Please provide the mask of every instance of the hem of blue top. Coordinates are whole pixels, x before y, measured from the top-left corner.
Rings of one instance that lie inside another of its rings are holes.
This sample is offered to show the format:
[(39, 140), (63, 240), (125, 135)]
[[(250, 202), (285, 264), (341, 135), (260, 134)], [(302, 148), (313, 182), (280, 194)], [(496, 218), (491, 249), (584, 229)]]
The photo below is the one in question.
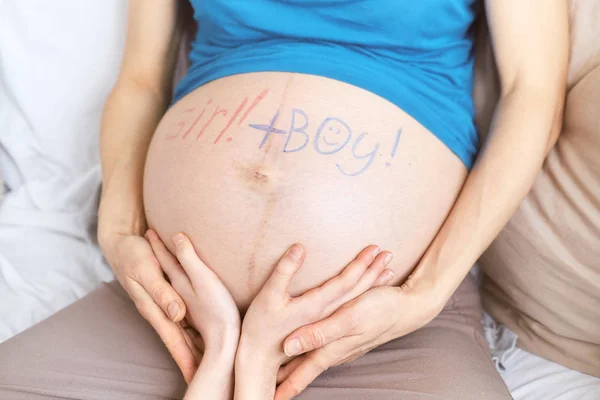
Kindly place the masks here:
[[(456, 127), (453, 133), (440, 134), (449, 131), (449, 126), (443, 122), (438, 113), (415, 96), (411, 98), (410, 102), (388, 90), (384, 86), (357, 74), (354, 74), (346, 68), (336, 68), (335, 70), (319, 71), (317, 63), (304, 63), (296, 59), (290, 63), (279, 60), (275, 66), (271, 61), (264, 64), (255, 62), (250, 65), (237, 65), (233, 67), (223, 67), (212, 73), (205, 71), (200, 74), (195, 74), (195, 69), (190, 69), (187, 74), (177, 85), (175, 96), (171, 104), (171, 106), (197, 88), (217, 79), (240, 74), (256, 72), (279, 72), (298, 73), (316, 76), (320, 76), (346, 83), (374, 94), (390, 102), (400, 108), (430, 132), (456, 155), (469, 170), (473, 167), (477, 150), (469, 147), (476, 147), (458, 140), (461, 134)], [(472, 123), (472, 129), (476, 129)]]

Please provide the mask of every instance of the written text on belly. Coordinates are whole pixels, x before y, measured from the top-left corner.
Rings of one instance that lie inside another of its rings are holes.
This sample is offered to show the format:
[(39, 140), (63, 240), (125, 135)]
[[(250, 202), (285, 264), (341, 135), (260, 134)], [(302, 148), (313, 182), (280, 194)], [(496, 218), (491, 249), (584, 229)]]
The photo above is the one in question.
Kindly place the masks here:
[[(220, 127), (225, 123), (212, 142), (216, 145), (225, 137), (225, 142), (232, 142), (234, 137), (226, 134), (232, 131), (233, 126), (250, 128), (252, 132), (260, 132), (262, 136), (257, 148), (262, 150), (272, 135), (280, 135), (284, 138), (283, 153), (294, 153), (302, 151), (314, 151), (321, 155), (330, 157), (345, 152), (351, 155), (355, 161), (351, 166), (333, 163), (342, 175), (350, 177), (361, 175), (371, 167), (379, 156), (384, 154), (381, 143), (370, 143), (365, 132), (355, 135), (349, 125), (343, 119), (333, 116), (328, 117), (321, 121), (311, 137), (309, 116), (300, 108), (291, 108), (291, 123), (283, 129), (277, 123), (281, 111), (276, 110), (271, 120), (261, 123), (244, 123), (255, 108), (268, 94), (270, 90), (266, 89), (258, 93), (250, 104), (246, 96), (233, 112), (218, 105), (212, 105), (212, 99), (208, 100), (205, 106), (184, 109), (167, 131), (166, 140), (199, 140), (204, 137), (207, 131), (213, 131), (216, 125)], [(397, 132), (390, 150), (385, 152), (386, 166), (391, 167), (391, 160), (396, 154), (402, 133), (402, 127)]]

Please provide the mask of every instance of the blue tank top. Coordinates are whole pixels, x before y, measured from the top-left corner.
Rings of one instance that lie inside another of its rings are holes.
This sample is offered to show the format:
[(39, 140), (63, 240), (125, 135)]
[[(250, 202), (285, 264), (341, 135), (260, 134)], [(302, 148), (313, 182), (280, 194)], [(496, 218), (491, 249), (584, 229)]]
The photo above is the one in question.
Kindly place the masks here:
[(205, 83), (228, 75), (264, 71), (297, 72), (327, 77), (365, 89), (397, 105), (435, 135), (470, 168), (478, 151), (478, 138), (474, 122), (474, 109), (471, 95), (473, 76), (473, 25), (479, 5), (476, 0), (191, 0), (194, 10), (194, 17), (198, 24), (198, 31), (190, 53), (190, 67), (188, 73), (176, 88), (174, 102)]

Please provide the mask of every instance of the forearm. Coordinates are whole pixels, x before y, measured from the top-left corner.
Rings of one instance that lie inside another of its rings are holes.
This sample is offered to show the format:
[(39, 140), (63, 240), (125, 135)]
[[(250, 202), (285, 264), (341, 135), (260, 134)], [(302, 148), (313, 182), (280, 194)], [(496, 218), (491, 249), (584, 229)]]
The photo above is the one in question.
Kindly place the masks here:
[(99, 220), (99, 239), (114, 232), (142, 234), (146, 227), (142, 195), (143, 170), (147, 151), (154, 131), (167, 105), (167, 99), (157, 92), (136, 83), (130, 79), (122, 79), (115, 87), (106, 103), (102, 120), (100, 147), (103, 184)]
[(496, 111), (490, 135), (456, 202), (447, 219), (420, 262), (411, 279), (410, 284), (434, 287), (441, 305), (453, 293), (474, 263), (502, 229), (530, 189), (541, 167), (548, 149), (554, 139), (553, 134), (561, 123), (563, 97), (560, 91), (549, 94), (543, 90), (539, 96), (536, 90), (525, 88), (517, 88), (501, 98)]
[(234, 369), (235, 351), (231, 351), (213, 352), (207, 351), (204, 355), (201, 363), (189, 386), (186, 394), (184, 400), (206, 399), (215, 400), (228, 400), (232, 399), (233, 393)]

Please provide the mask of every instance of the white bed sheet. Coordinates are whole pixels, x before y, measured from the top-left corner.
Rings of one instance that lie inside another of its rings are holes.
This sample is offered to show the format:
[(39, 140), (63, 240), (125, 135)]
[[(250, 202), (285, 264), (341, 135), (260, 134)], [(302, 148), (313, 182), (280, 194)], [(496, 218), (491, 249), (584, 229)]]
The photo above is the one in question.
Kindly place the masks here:
[(580, 373), (517, 348), (507, 356), (505, 362), (505, 370), (501, 374), (515, 400), (600, 400), (600, 378)]
[(493, 362), (509, 389), (515, 400), (600, 400), (600, 378), (588, 375), (542, 358), (517, 347), (517, 335), (504, 326), (496, 324), (492, 317), (485, 312), (483, 320), (484, 333), (489, 344)]
[(0, 0), (0, 168), (9, 191), (0, 204), (0, 342), (32, 325), (89, 292), (102, 281), (113, 279), (112, 271), (105, 263), (95, 242), (95, 228), (100, 180), (98, 141), (99, 123), (103, 104), (117, 75), (123, 47), (127, 0), (80, 1), (76, 0)]

